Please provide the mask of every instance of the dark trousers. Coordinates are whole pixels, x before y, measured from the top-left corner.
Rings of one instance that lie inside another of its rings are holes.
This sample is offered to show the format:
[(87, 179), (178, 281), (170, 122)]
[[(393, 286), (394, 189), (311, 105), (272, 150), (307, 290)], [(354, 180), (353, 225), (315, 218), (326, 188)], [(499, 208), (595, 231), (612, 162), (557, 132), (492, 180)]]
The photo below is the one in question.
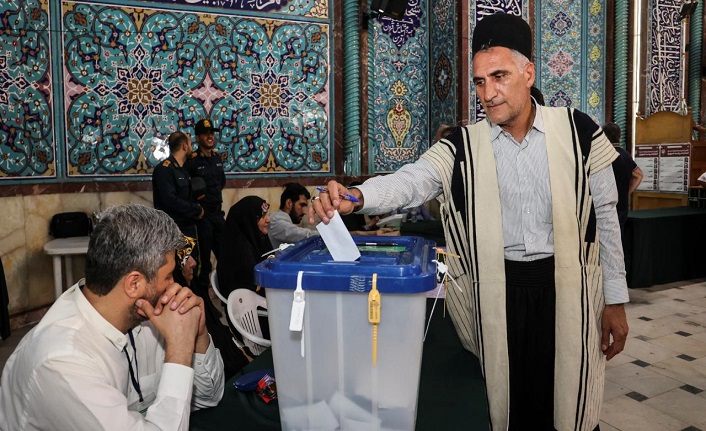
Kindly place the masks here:
[(223, 212), (220, 211), (216, 212), (205, 212), (203, 217), (197, 221), (197, 239), (199, 252), (197, 262), (197, 269), (194, 281), (192, 284), (196, 293), (203, 297), (208, 297), (209, 276), (212, 269), (211, 260), (211, 253), (214, 252), (217, 261), (220, 255), (221, 239), (225, 232), (225, 222)]
[(509, 362), (510, 401), (509, 430), (553, 430), (555, 334), (555, 304), (554, 257), (529, 262), (505, 261), (507, 331)]

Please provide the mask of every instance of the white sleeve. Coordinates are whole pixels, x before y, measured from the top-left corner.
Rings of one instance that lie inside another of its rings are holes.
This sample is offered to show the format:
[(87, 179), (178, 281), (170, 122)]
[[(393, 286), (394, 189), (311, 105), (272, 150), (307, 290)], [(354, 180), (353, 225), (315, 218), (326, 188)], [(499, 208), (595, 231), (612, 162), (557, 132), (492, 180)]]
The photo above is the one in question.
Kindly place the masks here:
[(629, 297), (626, 278), (620, 228), (616, 208), (618, 196), (613, 172), (609, 165), (599, 171), (592, 174), (589, 178), (589, 185), (593, 198), (594, 206), (596, 213), (596, 224), (600, 246), (600, 259), (603, 276), (603, 284), (605, 303), (609, 305), (629, 302)]
[(225, 384), (224, 375), (224, 365), (219, 350), (215, 348), (213, 341), (209, 334), (210, 343), (207, 351), (203, 354), (194, 353), (193, 362), (194, 375), (193, 384), (193, 388), (192, 409), (196, 409), (216, 406), (222, 398)]
[(405, 165), (394, 173), (382, 176), (373, 177), (356, 187), (360, 190), (364, 197), (363, 208), (357, 212), (365, 214), (382, 214), (399, 209), (416, 207), (438, 196), (442, 191), (441, 179), (438, 171), (433, 164), (424, 158), (420, 158), (416, 162)]
[(124, 394), (114, 386), (116, 384), (101, 367), (87, 357), (77, 361), (75, 357), (68, 361), (58, 358), (49, 360), (33, 371), (32, 382), (24, 396), (28, 397), (28, 429), (64, 429), (94, 431), (99, 430), (114, 431), (137, 430), (184, 431), (188, 430), (193, 377), (194, 372), (190, 367), (169, 363), (164, 364), (155, 399), (144, 417), (138, 412), (128, 410), (128, 401)]

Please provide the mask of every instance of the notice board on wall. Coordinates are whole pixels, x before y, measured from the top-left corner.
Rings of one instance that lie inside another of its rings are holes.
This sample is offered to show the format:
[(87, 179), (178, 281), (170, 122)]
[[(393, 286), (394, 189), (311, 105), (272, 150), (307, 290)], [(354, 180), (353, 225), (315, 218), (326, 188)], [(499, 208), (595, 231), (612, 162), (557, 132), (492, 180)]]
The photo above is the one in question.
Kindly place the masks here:
[(648, 191), (674, 193), (688, 193), (691, 143), (673, 143), (675, 144), (643, 145), (635, 146), (635, 161), (643, 173), (643, 179), (637, 189), (641, 191)]
[(635, 147), (635, 162), (639, 166), (643, 173), (643, 179), (636, 189), (642, 191), (659, 191), (659, 185), (658, 179), (659, 171), (659, 155), (660, 153), (658, 145), (643, 145)]

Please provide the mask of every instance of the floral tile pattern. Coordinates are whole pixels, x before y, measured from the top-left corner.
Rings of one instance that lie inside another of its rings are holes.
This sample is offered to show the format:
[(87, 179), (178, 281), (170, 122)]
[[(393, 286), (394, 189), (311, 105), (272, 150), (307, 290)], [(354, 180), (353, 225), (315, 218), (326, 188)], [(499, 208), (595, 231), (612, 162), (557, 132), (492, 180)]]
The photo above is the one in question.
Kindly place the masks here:
[(30, 178), (50, 178), (56, 176), (56, 159), (53, 145), (54, 133), (52, 114), (52, 77), (50, 65), (49, 13), (47, 0), (5, 0), (0, 5), (0, 180)]
[(582, 77), (586, 90), (582, 102), (581, 109), (599, 123), (603, 123), (604, 116), (605, 94), (606, 45), (605, 26), (606, 19), (605, 10), (605, 0), (592, 0), (588, 8), (588, 12), (586, 16), (585, 33), (587, 56), (583, 58), (587, 68)]
[(581, 55), (582, 37), (582, 2), (549, 1), (538, 4), (537, 16), (542, 16), (543, 20), (537, 20), (535, 36), (541, 43), (541, 47), (536, 57), (538, 69), (539, 81), (538, 86), (543, 93), (547, 104), (551, 106), (563, 106), (580, 108), (581, 98), (581, 68), (582, 60)]
[(147, 175), (163, 156), (164, 137), (177, 129), (191, 133), (196, 121), (209, 116), (219, 128), (217, 150), (223, 156), (225, 172), (239, 174), (264, 174), (283, 171), (330, 172), (329, 126), (329, 28), (327, 24), (258, 19), (233, 16), (102, 6), (65, 0), (62, 4), (63, 26), (65, 99), (68, 176)]
[(456, 6), (453, 0), (431, 0), (430, 5), (430, 61), (431, 76), (430, 105), (430, 138), (434, 137), (436, 129), (442, 124), (456, 124), (456, 105), (457, 97), (456, 93), (457, 81), (456, 72), (457, 68), (456, 49), (456, 43), (458, 32), (456, 25)]
[(310, 17), (324, 18), (328, 18), (328, 0), (151, 0), (168, 4), (198, 5), (207, 7), (228, 9), (240, 11), (261, 12), (270, 14), (277, 13), (292, 15), (298, 15)]
[(378, 17), (370, 22), (369, 35), (369, 104), (370, 174), (392, 172), (404, 165), (417, 159), (429, 146), (428, 113), (429, 109), (428, 84), (428, 75), (427, 0), (409, 0), (404, 17), (401, 21), (395, 21), (387, 17)]
[(536, 35), (540, 42), (537, 55), (538, 75), (537, 85), (543, 91), (547, 105), (573, 107), (586, 113), (599, 123), (603, 123), (605, 92), (605, 35), (603, 31), (605, 27), (605, 0), (590, 0), (586, 2), (576, 2), (564, 0), (538, 2), (536, 16), (543, 19), (536, 21)]

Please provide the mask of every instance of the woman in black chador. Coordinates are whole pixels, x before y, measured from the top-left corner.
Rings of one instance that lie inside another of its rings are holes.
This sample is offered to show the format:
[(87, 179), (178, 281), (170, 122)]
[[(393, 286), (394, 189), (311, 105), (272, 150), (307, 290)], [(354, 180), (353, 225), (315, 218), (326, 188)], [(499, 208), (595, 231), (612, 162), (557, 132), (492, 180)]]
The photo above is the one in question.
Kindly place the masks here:
[(233, 289), (245, 288), (255, 291), (264, 297), (264, 289), (258, 290), (254, 282), (254, 267), (264, 259), (263, 254), (273, 249), (267, 234), (270, 222), (269, 215), (269, 203), (257, 196), (248, 196), (243, 198), (230, 208), (226, 221), (225, 237), (222, 243), (221, 257), (218, 263), (217, 273), (219, 289), (226, 298)]

